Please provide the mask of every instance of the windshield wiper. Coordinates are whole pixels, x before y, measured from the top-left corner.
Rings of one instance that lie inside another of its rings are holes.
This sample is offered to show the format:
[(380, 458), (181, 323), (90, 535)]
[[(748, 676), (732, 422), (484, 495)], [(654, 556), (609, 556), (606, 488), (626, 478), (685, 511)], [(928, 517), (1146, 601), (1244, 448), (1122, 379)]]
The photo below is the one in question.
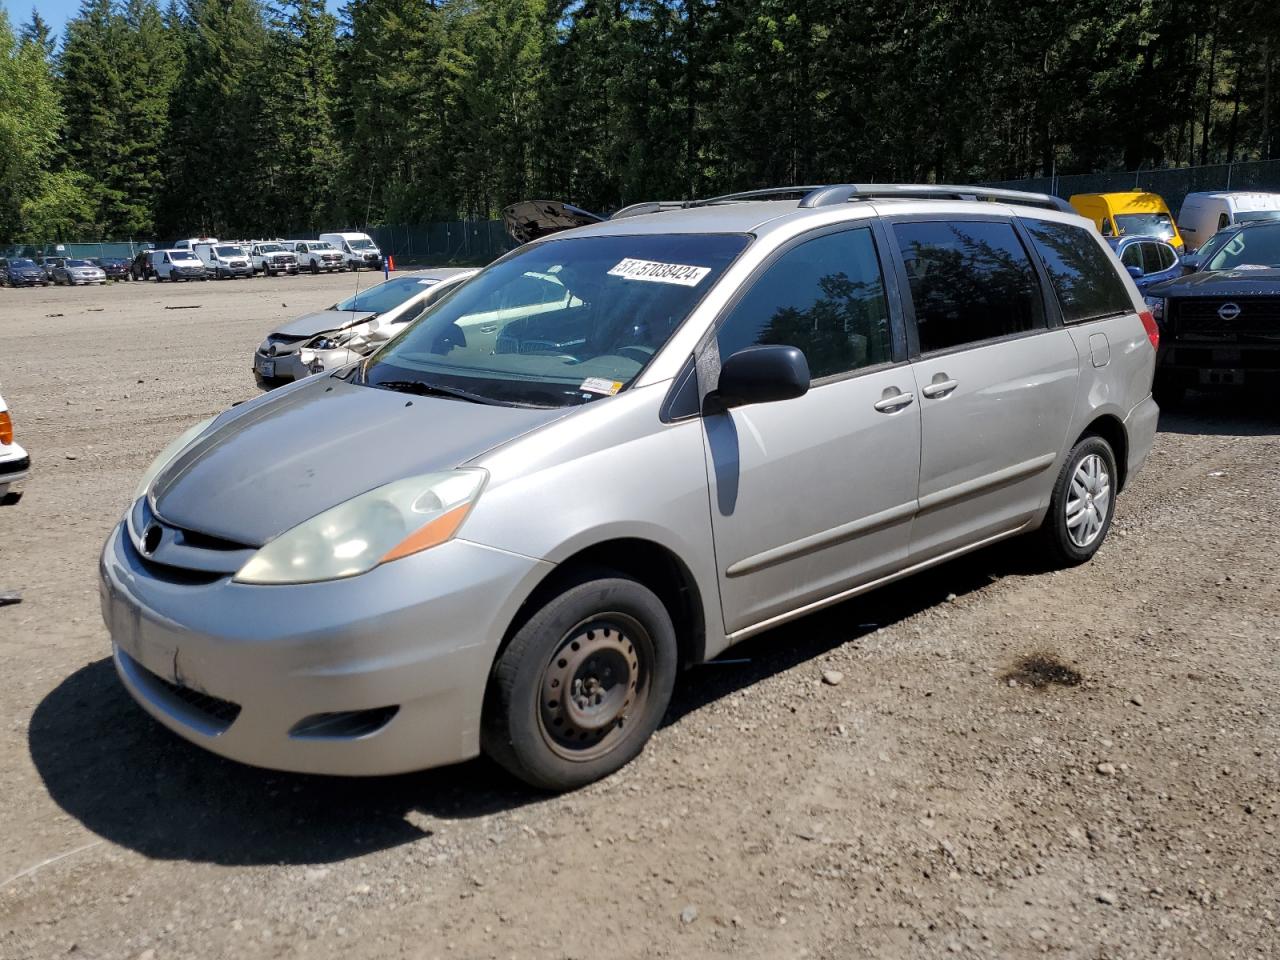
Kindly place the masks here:
[(414, 380), (388, 380), (374, 383), (364, 379), (364, 385), (383, 388), (399, 392), (425, 396), (441, 396), (489, 405), (503, 405), (497, 400), (456, 388)]

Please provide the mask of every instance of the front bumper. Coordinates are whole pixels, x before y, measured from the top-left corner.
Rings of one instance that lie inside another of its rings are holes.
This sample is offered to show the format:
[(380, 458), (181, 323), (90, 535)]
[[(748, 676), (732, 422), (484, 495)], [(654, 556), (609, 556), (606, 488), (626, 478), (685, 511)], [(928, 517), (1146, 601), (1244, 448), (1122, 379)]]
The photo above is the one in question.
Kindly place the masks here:
[[(109, 535), (100, 563), (102, 613), (112, 639), (115, 664), (125, 687), (147, 712), (179, 735), (222, 756), (262, 767), (303, 772), (348, 775), (380, 775), (423, 769), (464, 760), (478, 754), (481, 710), (489, 672), (500, 641), (521, 602), (552, 565), (459, 539), (377, 568), (364, 575), (326, 583), (285, 586), (248, 586), (223, 578), (207, 584), (188, 582), (141, 558), (122, 523)], [(309, 736), (290, 731), (314, 715), (378, 710), (399, 708), (385, 725), (357, 736)]]
[(15, 287), (24, 286), (41, 286), (48, 282), (47, 278), (43, 277), (38, 277), (16, 276), (10, 275), (5, 278), (8, 284)]
[(327, 350), (302, 349), (270, 356), (260, 350), (255, 353), (253, 368), (256, 378), (262, 381), (293, 381), (318, 373), (339, 368), (362, 358), (364, 354), (342, 348)]
[(1280, 383), (1280, 344), (1219, 344), (1180, 340), (1162, 341), (1156, 367), (1156, 375), (1163, 383), (1192, 388), (1209, 388)]
[(25, 450), (15, 443), (5, 447), (4, 453), (0, 455), (0, 494), (5, 494), (11, 484), (24, 480), (28, 477), (30, 469), (30, 459)]

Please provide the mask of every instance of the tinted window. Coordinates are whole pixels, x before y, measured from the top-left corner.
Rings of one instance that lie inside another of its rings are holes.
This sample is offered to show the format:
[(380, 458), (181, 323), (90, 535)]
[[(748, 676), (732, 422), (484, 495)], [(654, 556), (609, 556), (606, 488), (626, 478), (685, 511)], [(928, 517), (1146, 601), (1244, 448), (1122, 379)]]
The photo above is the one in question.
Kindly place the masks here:
[(825, 235), (805, 242), (787, 251), (767, 269), (735, 307), (717, 333), (721, 361), (745, 347), (760, 344), (794, 345), (805, 353), (813, 380), (892, 360), (891, 339), (884, 283), (870, 230), (865, 228)]
[(1141, 244), (1130, 244), (1122, 250), (1121, 261), (1126, 267), (1133, 266), (1143, 268), (1143, 259), (1142, 255)]
[(1178, 259), (1177, 255), (1173, 248), (1166, 244), (1158, 244), (1157, 248), (1159, 252), (1161, 267), (1162, 270), (1168, 269), (1174, 266)]
[(1128, 293), (1111, 260), (1090, 231), (1073, 225), (1036, 220), (1024, 220), (1036, 250), (1048, 271), (1065, 321), (1070, 323), (1130, 312), (1134, 309)]
[(1143, 262), (1143, 272), (1149, 274), (1159, 272), (1166, 268), (1162, 265), (1161, 250), (1162, 245), (1154, 243), (1141, 243)]
[(908, 274), (921, 352), (929, 352), (1027, 331), (1044, 325), (1043, 303), (1032, 265), (1011, 223), (995, 221), (901, 223), (894, 228)]

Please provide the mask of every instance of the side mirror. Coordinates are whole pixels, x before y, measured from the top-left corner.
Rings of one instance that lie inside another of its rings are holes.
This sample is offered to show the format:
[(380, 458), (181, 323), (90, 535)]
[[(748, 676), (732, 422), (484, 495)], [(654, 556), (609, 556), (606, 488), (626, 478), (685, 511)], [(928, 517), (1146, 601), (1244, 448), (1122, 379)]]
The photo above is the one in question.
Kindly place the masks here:
[(1144, 272), (1142, 268), (1134, 265), (1127, 266), (1127, 270), (1130, 276), (1135, 279), (1139, 279), (1144, 276)]
[(1199, 271), (1202, 265), (1202, 259), (1199, 255), (1193, 254), (1189, 254), (1180, 258), (1180, 264), (1185, 273), (1193, 273)]
[(796, 398), (808, 392), (811, 377), (808, 363), (802, 351), (793, 346), (775, 345), (756, 345), (736, 352), (722, 363), (718, 387), (707, 399), (723, 409), (752, 404), (772, 402)]

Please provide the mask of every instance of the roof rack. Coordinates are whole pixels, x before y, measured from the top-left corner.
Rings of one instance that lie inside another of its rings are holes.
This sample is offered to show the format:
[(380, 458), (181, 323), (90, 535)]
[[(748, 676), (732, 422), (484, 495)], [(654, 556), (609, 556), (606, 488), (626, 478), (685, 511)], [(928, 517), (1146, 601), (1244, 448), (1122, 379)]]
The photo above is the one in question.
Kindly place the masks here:
[(613, 220), (629, 217), (661, 212), (667, 210), (680, 209), (690, 205), (684, 201), (668, 200), (666, 201), (650, 201), (635, 203), (624, 207), (610, 214), (608, 219)]
[(833, 205), (851, 201), (893, 198), (902, 199), (943, 199), (1003, 202), (1053, 209), (1070, 213), (1076, 212), (1066, 200), (1051, 195), (988, 187), (932, 184), (839, 184), (813, 188), (801, 199), (800, 208), (810, 208)]
[(702, 199), (696, 199), (685, 203), (685, 207), (696, 207), (724, 203), (774, 199), (803, 198), (824, 187), (812, 185), (799, 185), (767, 188), (738, 192)]

